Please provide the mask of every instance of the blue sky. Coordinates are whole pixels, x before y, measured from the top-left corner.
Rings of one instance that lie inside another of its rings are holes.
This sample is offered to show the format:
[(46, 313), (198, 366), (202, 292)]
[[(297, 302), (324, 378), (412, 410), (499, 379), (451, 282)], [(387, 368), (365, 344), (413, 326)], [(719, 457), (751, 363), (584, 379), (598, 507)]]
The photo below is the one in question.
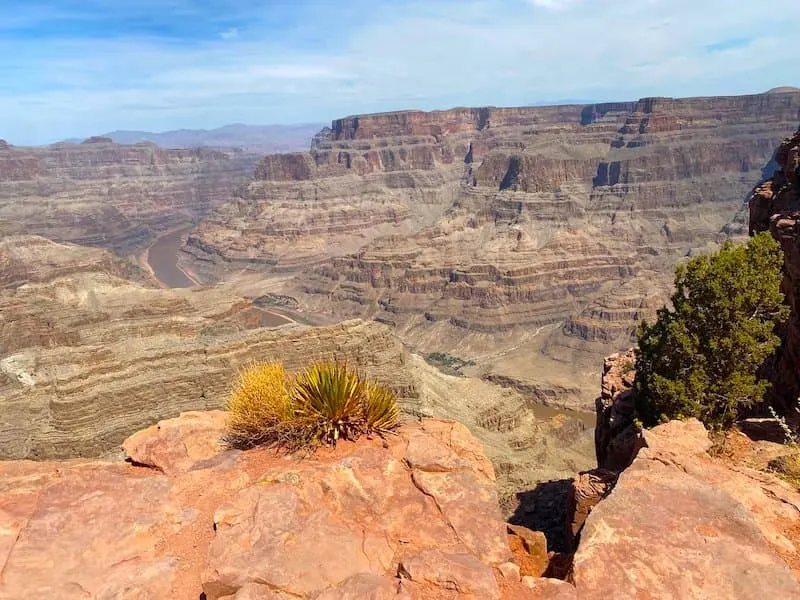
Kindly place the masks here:
[(800, 85), (800, 1), (772, 0), (766, 5), (752, 0), (272, 0), (0, 0), (0, 137), (16, 144), (36, 144), (119, 129), (159, 130), (218, 126), (236, 121), (255, 124), (321, 122), (350, 114), (409, 108), (433, 109), (462, 105), (520, 105), (572, 99), (598, 101), (632, 99), (653, 95), (680, 96), (755, 93), (780, 85)]

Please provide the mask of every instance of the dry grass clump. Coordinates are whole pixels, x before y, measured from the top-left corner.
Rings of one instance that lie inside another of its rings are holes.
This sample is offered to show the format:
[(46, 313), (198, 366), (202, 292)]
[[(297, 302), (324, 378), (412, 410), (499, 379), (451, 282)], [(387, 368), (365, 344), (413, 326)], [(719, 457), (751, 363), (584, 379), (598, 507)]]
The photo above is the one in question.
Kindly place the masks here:
[(239, 374), (228, 402), (229, 419), (226, 440), (232, 447), (247, 448), (261, 445), (282, 447), (291, 450), (314, 447), (321, 444), (334, 445), (340, 439), (354, 440), (363, 435), (388, 433), (400, 425), (400, 412), (394, 393), (386, 387), (369, 382), (346, 365), (329, 362), (315, 363), (295, 377), (290, 376), (280, 363), (253, 364)]

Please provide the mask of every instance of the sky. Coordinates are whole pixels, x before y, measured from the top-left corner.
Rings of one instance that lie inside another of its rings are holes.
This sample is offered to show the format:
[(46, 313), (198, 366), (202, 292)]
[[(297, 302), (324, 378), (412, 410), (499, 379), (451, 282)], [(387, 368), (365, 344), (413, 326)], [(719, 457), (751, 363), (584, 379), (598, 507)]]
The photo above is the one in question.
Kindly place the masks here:
[(230, 123), (273, 124), (324, 122), (347, 115), (390, 110), (628, 100), (649, 96), (686, 96), (758, 93), (777, 86), (800, 85), (800, 0), (549, 0), (29, 0), (0, 0), (0, 137), (19, 145), (39, 144), (122, 129), (159, 131), (182, 128), (211, 128)]

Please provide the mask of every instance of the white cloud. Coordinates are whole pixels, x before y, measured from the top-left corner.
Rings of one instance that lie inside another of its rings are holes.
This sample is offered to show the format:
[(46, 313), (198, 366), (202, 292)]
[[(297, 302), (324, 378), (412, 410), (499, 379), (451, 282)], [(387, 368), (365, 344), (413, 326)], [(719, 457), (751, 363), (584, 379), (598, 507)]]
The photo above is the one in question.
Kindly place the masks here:
[(231, 40), (235, 39), (239, 37), (239, 31), (237, 27), (232, 27), (225, 30), (220, 33), (220, 37), (224, 40)]

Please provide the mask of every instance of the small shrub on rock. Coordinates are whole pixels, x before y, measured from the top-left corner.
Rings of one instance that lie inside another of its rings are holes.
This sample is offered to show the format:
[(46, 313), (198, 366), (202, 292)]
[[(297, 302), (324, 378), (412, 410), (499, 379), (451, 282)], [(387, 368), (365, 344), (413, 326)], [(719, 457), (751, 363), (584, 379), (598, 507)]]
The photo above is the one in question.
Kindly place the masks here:
[(313, 447), (322, 444), (335, 445), (339, 439), (355, 440), (362, 435), (388, 433), (400, 424), (400, 412), (394, 393), (384, 386), (369, 382), (346, 365), (328, 362), (313, 365), (295, 377), (288, 375), (281, 364), (271, 363), (253, 366), (240, 373), (228, 402), (230, 415), (226, 440), (232, 447), (247, 448), (261, 445), (282, 447), (291, 450)]
[(671, 307), (659, 309), (657, 321), (651, 325), (643, 323), (638, 333), (635, 388), (637, 413), (646, 427), (668, 419), (696, 417), (709, 427), (715, 429), (731, 427), (741, 409), (762, 402), (769, 383), (757, 376), (758, 368), (775, 352), (780, 340), (774, 329), (788, 317), (788, 311), (780, 287), (783, 255), (779, 246), (767, 232), (754, 237), (745, 245), (725, 244), (720, 251), (711, 255), (695, 257), (677, 269)]

